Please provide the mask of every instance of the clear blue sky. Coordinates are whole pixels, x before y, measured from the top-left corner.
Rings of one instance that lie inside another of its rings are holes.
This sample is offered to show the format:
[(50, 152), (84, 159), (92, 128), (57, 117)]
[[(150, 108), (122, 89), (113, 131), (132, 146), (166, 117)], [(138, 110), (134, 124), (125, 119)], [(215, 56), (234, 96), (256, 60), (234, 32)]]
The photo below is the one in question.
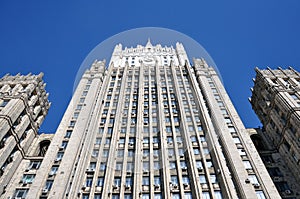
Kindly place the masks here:
[(183, 33), (191, 37), (202, 45), (208, 52), (216, 63), (221, 74), (226, 88), (246, 127), (257, 127), (259, 123), (251, 108), (248, 98), (251, 94), (250, 89), (253, 84), (251, 79), (255, 76), (254, 67), (264, 68), (268, 66), (272, 68), (293, 66), (296, 70), (300, 71), (300, 4), (299, 0), (275, 1), (267, 0), (239, 1), (235, 0), (225, 1), (175, 1), (139, 1), (135, 0), (119, 1), (101, 1), (97, 0), (83, 1), (59, 1), (55, 0), (47, 1), (29, 1), (0, 1), (0, 77), (7, 73), (15, 74), (19, 72), (23, 74), (45, 72), (44, 80), (47, 84), (46, 88), (49, 93), (52, 106), (46, 119), (40, 131), (54, 133), (72, 95), (74, 82), (77, 71), (84, 59), (95, 46), (109, 37), (128, 29), (151, 26), (169, 28)]

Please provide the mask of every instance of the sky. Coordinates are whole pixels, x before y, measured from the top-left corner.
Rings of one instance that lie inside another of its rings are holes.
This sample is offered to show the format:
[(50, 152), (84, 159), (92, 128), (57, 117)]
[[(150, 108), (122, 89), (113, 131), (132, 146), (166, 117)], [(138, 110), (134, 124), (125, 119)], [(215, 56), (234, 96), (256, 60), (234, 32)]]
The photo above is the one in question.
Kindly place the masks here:
[(67, 107), (72, 95), (77, 72), (87, 55), (100, 43), (118, 33), (135, 28), (148, 27), (159, 27), (171, 29), (182, 33), (190, 37), (203, 46), (215, 62), (221, 75), (226, 89), (234, 105), (246, 127), (257, 127), (261, 125), (253, 111), (248, 99), (251, 95), (252, 80), (255, 76), (254, 68), (258, 67), (262, 69), (268, 67), (275, 69), (279, 66), (285, 68), (291, 66), (300, 72), (300, 0), (281, 1), (277, 0), (264, 0), (240, 1), (236, 0), (222, 1), (211, 0), (213, 1), (189, 0), (184, 1), (172, 0), (160, 1), (156, 0), (148, 1), (129, 0), (125, 1), (108, 1), (90, 0), (60, 1), (56, 0), (46, 1), (29, 0), (25, 1), (0, 1), (0, 75), (21, 73), (22, 74), (44, 72), (44, 80), (47, 84), (46, 89), (50, 94), (49, 99), (52, 104), (48, 114), (39, 132), (54, 133)]

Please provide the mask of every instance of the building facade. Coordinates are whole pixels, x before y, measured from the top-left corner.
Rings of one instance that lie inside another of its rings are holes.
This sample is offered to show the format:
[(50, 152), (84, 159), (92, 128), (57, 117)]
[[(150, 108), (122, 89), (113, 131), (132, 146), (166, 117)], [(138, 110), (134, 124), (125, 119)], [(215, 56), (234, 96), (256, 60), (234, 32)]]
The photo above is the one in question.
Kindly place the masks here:
[(174, 198), (231, 199), (244, 198), (275, 199), (280, 197), (268, 173), (247, 132), (231, 102), (214, 68), (208, 66), (204, 59), (194, 59), (191, 65), (182, 43), (177, 43), (175, 48), (158, 45), (153, 46), (149, 40), (146, 45), (123, 49), (121, 44), (116, 45), (107, 68), (105, 61), (95, 61), (83, 75), (53, 138), (44, 159), (36, 173), (34, 180), (28, 189), (24, 198), (70, 198), (96, 199), (105, 198), (144, 198)]
[(255, 83), (252, 92), (251, 103), (254, 110), (263, 124), (263, 128), (257, 131), (258, 136), (254, 136), (254, 140), (270, 174), (278, 190), (283, 198), (300, 198), (300, 189), (299, 185), (300, 177), (300, 165), (299, 167), (300, 151), (299, 149), (300, 145), (300, 73), (291, 68), (287, 69), (283, 69), (279, 68), (275, 70), (270, 69), (262, 70), (256, 68), (256, 76), (254, 81)]
[(0, 172), (0, 194), (5, 194), (11, 187), (12, 180), (17, 172), (19, 167), (26, 159), (28, 160), (33, 158), (33, 156), (37, 156), (40, 154), (32, 154), (30, 148), (32, 148), (32, 144), (38, 139), (38, 130), (46, 115), (50, 106), (48, 99), (48, 95), (45, 91), (45, 85), (42, 79), (43, 74), (42, 73), (38, 75), (33, 75), (29, 74), (25, 76), (19, 74), (15, 76), (7, 75), (0, 79), (0, 158), (1, 156), (0, 163), (1, 167)]

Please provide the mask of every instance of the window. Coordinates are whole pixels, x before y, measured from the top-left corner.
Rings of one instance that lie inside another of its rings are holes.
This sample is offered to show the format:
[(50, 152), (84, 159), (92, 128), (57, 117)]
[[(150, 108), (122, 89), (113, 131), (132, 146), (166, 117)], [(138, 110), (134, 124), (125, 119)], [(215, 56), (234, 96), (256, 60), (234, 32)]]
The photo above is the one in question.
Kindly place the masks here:
[(150, 199), (150, 195), (148, 194), (142, 194), (142, 199)]
[(98, 157), (99, 153), (99, 150), (98, 149), (94, 149), (92, 153), (92, 157)]
[(0, 107), (4, 107), (8, 104), (9, 100), (4, 100), (0, 105)]
[(180, 166), (182, 169), (186, 169), (187, 167), (187, 165), (185, 161), (180, 161)]
[(97, 185), (95, 186), (102, 187), (103, 186), (104, 178), (102, 177), (98, 177), (97, 181)]
[[(113, 130), (113, 128), (109, 127), (107, 130), (107, 134), (112, 134)], [(114, 119), (112, 117), (110, 120), (111, 125), (112, 124), (114, 123)]]
[(249, 179), (252, 184), (259, 184), (258, 180), (256, 176), (256, 175), (255, 175), (252, 174), (248, 176)]
[(31, 169), (39, 169), (41, 162), (39, 161), (31, 161), (28, 167), (29, 171)]
[(90, 162), (89, 169), (95, 169), (96, 167), (96, 162)]
[(200, 154), (200, 150), (198, 148), (194, 148), (193, 151), (194, 151), (194, 155), (199, 155)]
[(117, 164), (116, 162), (116, 166), (115, 170), (117, 171), (121, 171), (122, 169), (122, 163), (118, 162)]
[(53, 182), (53, 180), (47, 180), (45, 185), (44, 189), (49, 191), (51, 189)]
[(145, 186), (149, 186), (150, 182), (149, 181), (149, 177), (143, 177), (142, 180), (142, 185)]
[(95, 143), (96, 145), (100, 145), (101, 141), (101, 138), (96, 138), (96, 142)]
[(154, 185), (160, 185), (161, 184), (161, 180), (159, 176), (154, 176)]
[(154, 164), (154, 168), (155, 170), (159, 170), (160, 168), (160, 163), (157, 161), (155, 161)]
[(276, 187), (279, 192), (284, 192), (291, 189), (289, 187), (287, 183), (287, 182), (282, 181), (280, 182), (276, 182), (274, 183)]
[(194, 127), (192, 126), (188, 126), (189, 133), (190, 132), (194, 132)]
[(25, 184), (32, 183), (35, 177), (35, 175), (31, 174), (25, 174), (24, 176), (23, 174), (22, 183)]
[(174, 149), (170, 148), (168, 150), (168, 155), (170, 156), (174, 156)]
[(26, 198), (26, 197), (28, 190), (29, 189), (16, 189), (14, 196), (16, 198)]
[(58, 152), (57, 154), (56, 161), (60, 161), (62, 158), (64, 154), (63, 152)]
[(171, 183), (174, 185), (178, 185), (178, 180), (177, 176), (171, 176)]
[(212, 161), (208, 160), (206, 162), (207, 167), (210, 167), (208, 168), (213, 167), (213, 165)]
[(192, 193), (190, 192), (186, 192), (184, 195), (184, 199), (192, 199)]
[(199, 175), (199, 178), (200, 184), (206, 184), (207, 182), (206, 183), (206, 179), (205, 175)]
[(171, 144), (172, 142), (173, 144), (173, 138), (170, 136), (168, 136), (167, 139), (167, 143)]
[(79, 104), (80, 103), (84, 103), (85, 99), (86, 98), (80, 98)]
[(264, 194), (263, 191), (256, 191), (256, 196), (257, 194), (258, 199), (266, 199)]
[(73, 127), (74, 127), (76, 122), (77, 121), (70, 121), (70, 125), (68, 126)]
[(109, 150), (105, 149), (103, 151), (103, 157), (107, 157), (108, 155), (108, 151)]
[(134, 167), (132, 162), (128, 162), (127, 165), (127, 169), (126, 167), (127, 171), (132, 171)]
[(154, 194), (154, 199), (162, 199), (162, 196), (159, 192), (158, 194)]
[(65, 149), (67, 147), (68, 141), (63, 141), (61, 145), (61, 148)]
[(91, 177), (87, 177), (85, 185), (87, 187), (91, 187), (92, 186), (92, 182), (93, 178)]
[(128, 150), (128, 157), (133, 157), (134, 151), (132, 150)]
[(172, 133), (172, 130), (170, 126), (167, 126), (166, 129), (167, 134), (168, 133)]
[(89, 91), (83, 91), (82, 96), (86, 96), (88, 92)]
[(111, 140), (110, 138), (106, 138), (105, 143), (107, 145), (109, 145)]
[(114, 185), (118, 187), (122, 186), (121, 185), (121, 178), (115, 178), (114, 181)]
[(183, 176), (182, 178), (182, 182), (185, 184), (190, 184), (190, 180), (188, 176)]
[(56, 174), (58, 169), (58, 166), (52, 166), (51, 171), (50, 169), (49, 175), (51, 176)]
[(210, 199), (210, 196), (209, 192), (205, 191), (203, 192), (202, 193), (203, 199)]
[(144, 172), (148, 172), (149, 170), (149, 168), (150, 166), (148, 161), (144, 162), (143, 163), (143, 170)]
[(95, 194), (94, 197), (94, 199), (101, 199), (101, 194)]
[(125, 194), (124, 197), (124, 199), (132, 199), (132, 194)]
[(214, 191), (214, 195), (216, 199), (222, 199), (223, 198), (221, 192), (222, 191)]
[(240, 144), (241, 142), (239, 138), (238, 137), (234, 137), (233, 139), (235, 144)]
[(112, 199), (119, 199), (119, 195), (114, 195), (116, 194), (112, 195)]
[(127, 177), (125, 180), (125, 185), (128, 186), (132, 186), (132, 178), (131, 177)]
[(176, 169), (176, 162), (172, 161), (171, 163), (170, 161), (170, 169)]
[(180, 199), (180, 194), (174, 193), (172, 195), (172, 199)]
[(89, 195), (87, 194), (83, 194), (82, 197), (82, 199), (89, 199)]
[(123, 149), (119, 149), (117, 152), (117, 156), (119, 157), (123, 157), (124, 155), (124, 150)]
[(65, 135), (64, 138), (70, 138), (72, 133), (72, 130), (67, 130)]
[(275, 168), (269, 168), (267, 169), (271, 177), (276, 177), (274, 176), (282, 177), (283, 176), (279, 168), (277, 167), (273, 167)]
[(149, 157), (150, 151), (148, 149), (144, 149), (143, 152), (143, 156), (145, 157)]
[(212, 174), (210, 176), (211, 183), (214, 183), (212, 184), (217, 183), (217, 180), (216, 175)]
[(144, 137), (143, 140), (143, 144), (149, 144), (149, 138), (148, 137)]
[(243, 162), (246, 169), (252, 169), (252, 167), (250, 161), (244, 160)]
[(106, 167), (106, 163), (105, 162), (101, 162), (100, 165), (100, 171), (105, 171)]
[(230, 133), (235, 133), (236, 131), (234, 127), (228, 127)]

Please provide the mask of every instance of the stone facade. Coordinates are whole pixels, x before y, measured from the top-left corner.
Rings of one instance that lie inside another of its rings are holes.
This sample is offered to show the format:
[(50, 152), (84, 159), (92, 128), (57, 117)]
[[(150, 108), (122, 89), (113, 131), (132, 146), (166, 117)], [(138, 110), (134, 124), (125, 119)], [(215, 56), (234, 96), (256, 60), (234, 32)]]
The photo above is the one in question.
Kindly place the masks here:
[[(232, 199), (261, 198), (276, 199), (280, 197), (251, 139), (232, 104), (214, 68), (208, 66), (204, 59), (194, 59), (191, 66), (182, 43), (177, 43), (175, 48), (152, 45), (149, 40), (145, 46), (139, 45), (135, 48), (123, 48), (121, 44), (116, 45), (107, 68), (105, 61), (95, 61), (83, 75), (53, 138), (46, 154), (35, 176), (34, 180), (26, 192), (26, 198), (46, 198), (93, 199), (108, 198), (116, 199), (143, 198), (173, 198)], [(13, 194), (7, 196), (17, 196)]]
[(23, 161), (31, 159), (36, 154), (31, 154), (32, 143), (36, 142), (38, 138), (38, 130), (45, 117), (50, 106), (48, 99), (48, 94), (45, 93), (45, 85), (42, 79), (43, 74), (42, 73), (38, 75), (33, 75), (29, 74), (25, 76), (19, 74), (15, 76), (7, 75), (0, 79), (0, 158), (1, 156), (0, 163), (1, 167), (0, 172), (0, 193), (5, 194), (12, 186), (11, 182), (15, 175), (15, 174), (19, 172), (18, 168), (23, 162)]
[(300, 190), (299, 186), (300, 176), (300, 168), (299, 164), (300, 152), (299, 148), (300, 146), (300, 73), (291, 68), (287, 69), (283, 69), (279, 68), (275, 70), (271, 70), (270, 68), (263, 70), (256, 68), (256, 77), (254, 81), (254, 86), (252, 90), (251, 104), (254, 110), (263, 124), (263, 128), (258, 131), (258, 136), (254, 137), (254, 142), (262, 144), (257, 144), (259, 151), (261, 154), (263, 159), (268, 159), (265, 163), (274, 182), (278, 190), (283, 198), (299, 198)]

